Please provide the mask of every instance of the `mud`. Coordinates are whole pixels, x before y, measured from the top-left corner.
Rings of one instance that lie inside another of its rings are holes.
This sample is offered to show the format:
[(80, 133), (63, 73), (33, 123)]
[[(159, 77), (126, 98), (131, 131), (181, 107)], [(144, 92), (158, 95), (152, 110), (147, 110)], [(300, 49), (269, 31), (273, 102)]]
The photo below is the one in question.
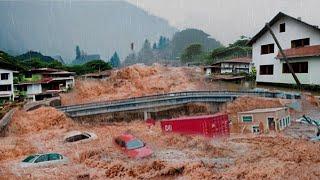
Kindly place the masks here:
[[(172, 92), (196, 90), (199, 86), (201, 76), (197, 77), (194, 74), (202, 75), (195, 68), (179, 67), (165, 67), (161, 65), (155, 64), (152, 66), (147, 66), (139, 64), (113, 71), (109, 79), (103, 80), (77, 80), (76, 85), (73, 91), (69, 93), (61, 95), (62, 104), (66, 105), (99, 101), (103, 101), (133, 97)], [(194, 73), (190, 73), (191, 70)]]
[[(115, 123), (111, 125), (91, 125), (77, 124), (54, 109), (46, 107), (28, 112), (21, 112), (16, 115), (15, 127), (22, 127), (22, 125), (31, 125), (24, 122), (26, 120), (36, 119), (38, 124), (16, 129), (7, 137), (0, 139), (2, 147), (0, 156), (1, 178), (10, 179), (69, 179), (88, 176), (92, 179), (180, 179), (265, 179), (319, 179), (320, 160), (318, 155), (320, 151), (320, 144), (298, 139), (294, 139), (284, 134), (273, 134), (260, 136), (250, 135), (232, 135), (226, 138), (218, 139), (210, 139), (198, 136), (188, 136), (176, 134), (164, 134), (161, 130), (159, 123), (149, 128), (143, 121), (138, 120), (130, 122)], [(113, 138), (123, 132), (130, 132), (148, 144), (154, 151), (153, 157), (137, 160), (128, 158), (120, 149), (113, 144)], [(40, 152), (59, 152), (69, 158), (69, 164), (48, 167), (28, 168), (22, 169), (18, 167), (20, 161), (30, 154)], [(65, 143), (62, 138), (69, 130), (84, 130), (96, 133), (99, 139), (78, 145)], [(35, 132), (31, 130), (39, 125)], [(45, 115), (45, 111), (51, 112)], [(30, 133), (25, 132), (30, 129)]]

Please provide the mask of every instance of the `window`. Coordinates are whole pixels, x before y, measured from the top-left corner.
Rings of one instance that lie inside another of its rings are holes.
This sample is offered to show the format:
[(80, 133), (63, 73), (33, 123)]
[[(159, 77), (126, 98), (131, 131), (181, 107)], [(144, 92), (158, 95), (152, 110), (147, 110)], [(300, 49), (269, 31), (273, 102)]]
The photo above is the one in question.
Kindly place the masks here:
[(144, 143), (140, 140), (136, 139), (136, 140), (129, 141), (126, 145), (126, 147), (129, 151), (130, 150), (136, 149), (144, 147)]
[(48, 161), (48, 156), (46, 155), (41, 155), (37, 160), (36, 158), (35, 163), (44, 162), (44, 161)]
[(57, 160), (61, 159), (59, 154), (48, 154), (48, 158), (50, 162), (52, 160)]
[(302, 47), (310, 45), (310, 38), (306, 38), (304, 39), (292, 40), (291, 43), (291, 47), (294, 48)]
[(252, 132), (255, 133), (260, 133), (260, 131), (259, 126), (252, 126)]
[(260, 68), (260, 75), (273, 75), (273, 71), (274, 67), (273, 65), (261, 65)]
[(1, 80), (8, 80), (9, 78), (9, 73), (2, 73), (1, 76)]
[(0, 85), (0, 91), (11, 91), (11, 85)]
[(285, 26), (286, 28), (285, 23), (281, 23), (283, 24), (280, 24), (280, 33), (283, 32), (285, 32)]
[(39, 155), (32, 155), (28, 157), (21, 162), (24, 162), (29, 163), (33, 161), (35, 158), (39, 157)]
[(245, 122), (252, 122), (253, 121), (253, 117), (251, 116), (242, 116), (242, 121)]
[[(295, 73), (308, 73), (308, 62), (297, 62), (295, 63), (290, 63), (290, 64), (292, 67)], [(283, 63), (283, 73), (290, 73), (289, 68), (286, 63)]]
[(267, 45), (262, 45), (261, 48), (261, 52), (262, 56), (264, 54), (269, 54), (274, 53), (274, 44), (269, 44)]

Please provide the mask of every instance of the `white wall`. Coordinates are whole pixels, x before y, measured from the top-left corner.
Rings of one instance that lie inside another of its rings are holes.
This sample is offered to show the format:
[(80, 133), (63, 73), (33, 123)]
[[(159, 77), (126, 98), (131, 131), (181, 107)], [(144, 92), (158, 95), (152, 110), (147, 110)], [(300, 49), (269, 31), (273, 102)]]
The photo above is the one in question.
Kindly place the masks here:
[(232, 68), (246, 68), (248, 70), (243, 69), (239, 69), (237, 70), (241, 72), (245, 72), (249, 71), (250, 73), (250, 69), (249, 64), (243, 63), (234, 63), (222, 62), (221, 65), (221, 74), (226, 73), (232, 73), (232, 69), (233, 70)]
[[(267, 32), (257, 40), (253, 45), (253, 63), (257, 70), (257, 82), (262, 82), (285, 83), (294, 83), (293, 78), (289, 79), (288, 74), (282, 74), (282, 61), (275, 58), (279, 51), (272, 37), (269, 32)], [(314, 29), (307, 26), (292, 19), (286, 17), (281, 19), (271, 27), (273, 31), (278, 39), (283, 49), (291, 49), (291, 41), (297, 39), (310, 38), (310, 45), (320, 45), (320, 33)], [(297, 74), (297, 76), (303, 80), (301, 80), (303, 84), (319, 84), (319, 80), (312, 77), (320, 74), (315, 71), (315, 67), (312, 66), (317, 65), (318, 69), (320, 67), (318, 62), (311, 61), (309, 57), (304, 60), (310, 60), (309, 65), (309, 71), (310, 75), (304, 74)], [(271, 65), (274, 64), (274, 75), (260, 75), (260, 65)], [(268, 44), (275, 44), (275, 53), (269, 54), (261, 55), (261, 45), (265, 45)], [(279, 27), (281, 23), (286, 23), (286, 31), (280, 34), (280, 27)]]
[(206, 72), (207, 77), (208, 76), (212, 74), (211, 69), (212, 68), (206, 68), (205, 70)]
[(42, 88), (41, 84), (29, 84), (31, 85), (27, 85), (27, 95), (33, 95), (37, 94), (42, 93)]
[(0, 91), (0, 94), (4, 95), (5, 94), (10, 94), (8, 95), (12, 96), (14, 92), (13, 81), (13, 71), (2, 69), (0, 69), (0, 74), (5, 73), (9, 73), (9, 75), (8, 80), (1, 80), (0, 78), (0, 85), (11, 85), (11, 91)]

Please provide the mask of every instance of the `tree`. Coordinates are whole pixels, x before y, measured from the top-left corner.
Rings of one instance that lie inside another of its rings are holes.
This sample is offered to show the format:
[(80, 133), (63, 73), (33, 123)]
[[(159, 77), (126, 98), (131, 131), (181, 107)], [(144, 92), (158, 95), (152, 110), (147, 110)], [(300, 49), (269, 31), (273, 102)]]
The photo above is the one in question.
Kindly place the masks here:
[(189, 62), (195, 60), (196, 60), (197, 57), (198, 59), (203, 52), (202, 49), (202, 45), (200, 44), (192, 44), (188, 46), (184, 51), (181, 57), (181, 61), (184, 62)]
[(218, 41), (213, 38), (211, 38), (209, 34), (206, 33), (201, 30), (195, 29), (187, 29), (180, 32), (175, 33), (175, 34), (172, 39), (170, 44), (172, 51), (172, 58), (180, 57), (186, 48), (191, 44), (201, 44), (202, 46), (203, 51), (208, 52), (212, 51), (214, 49), (222, 46), (222, 44)]
[(160, 38), (158, 44), (158, 48), (159, 50), (163, 50), (163, 49), (167, 48), (170, 42), (169, 39), (163, 36), (160, 36)]
[(208, 64), (210, 64), (215, 61), (218, 60), (222, 60), (234, 58), (239, 57), (246, 57), (252, 54), (252, 47), (251, 47), (247, 44), (250, 40), (250, 39), (244, 36), (241, 36), (240, 39), (235, 41), (235, 42), (231, 44), (230, 43), (228, 47), (222, 47), (215, 49), (212, 51), (210, 61), (209, 59)]
[(153, 48), (151, 49), (156, 50), (157, 48), (157, 44), (155, 42), (153, 45)]
[(81, 52), (79, 46), (77, 44), (76, 49), (76, 59), (79, 59), (81, 56)]
[(142, 61), (141, 62), (146, 64), (150, 64), (154, 58), (153, 53), (152, 51), (150, 42), (146, 39), (143, 46), (138, 55), (138, 61)]
[(121, 64), (120, 59), (116, 51), (111, 58), (110, 61), (110, 62), (112, 66), (112, 67), (116, 68), (120, 67)]

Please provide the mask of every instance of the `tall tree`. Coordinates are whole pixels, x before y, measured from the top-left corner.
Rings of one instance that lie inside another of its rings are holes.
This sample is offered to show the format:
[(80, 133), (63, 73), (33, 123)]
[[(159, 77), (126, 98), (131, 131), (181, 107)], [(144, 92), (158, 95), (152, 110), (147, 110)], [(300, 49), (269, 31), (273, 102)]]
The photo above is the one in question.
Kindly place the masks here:
[(121, 64), (120, 59), (116, 51), (111, 58), (110, 61), (110, 62), (113, 68), (114, 67), (115, 68), (120, 67)]
[(169, 39), (163, 36), (160, 36), (160, 38), (158, 44), (158, 49), (162, 50), (166, 48), (169, 44)]
[(153, 53), (151, 47), (151, 45), (148, 39), (146, 39), (143, 46), (138, 55), (138, 61), (143, 63), (148, 64), (152, 63), (152, 61), (154, 58)]
[(153, 45), (153, 48), (151, 49), (156, 50), (157, 48), (157, 44), (155, 42)]
[(79, 46), (77, 44), (76, 49), (76, 59), (79, 59), (81, 55), (81, 52)]
[(184, 49), (188, 47), (191, 44), (201, 44), (203, 49), (203, 51), (208, 52), (212, 51), (214, 49), (222, 46), (222, 44), (218, 41), (210, 37), (210, 35), (206, 33), (201, 30), (195, 29), (187, 29), (180, 32), (177, 32), (173, 37), (171, 41), (172, 53), (173, 58), (180, 57), (184, 51)]
[(195, 60), (200, 60), (202, 59), (198, 59), (196, 58), (200, 58), (200, 56), (203, 52), (202, 49), (202, 45), (200, 44), (192, 44), (186, 48), (183, 53), (181, 57), (182, 62), (189, 62)]

